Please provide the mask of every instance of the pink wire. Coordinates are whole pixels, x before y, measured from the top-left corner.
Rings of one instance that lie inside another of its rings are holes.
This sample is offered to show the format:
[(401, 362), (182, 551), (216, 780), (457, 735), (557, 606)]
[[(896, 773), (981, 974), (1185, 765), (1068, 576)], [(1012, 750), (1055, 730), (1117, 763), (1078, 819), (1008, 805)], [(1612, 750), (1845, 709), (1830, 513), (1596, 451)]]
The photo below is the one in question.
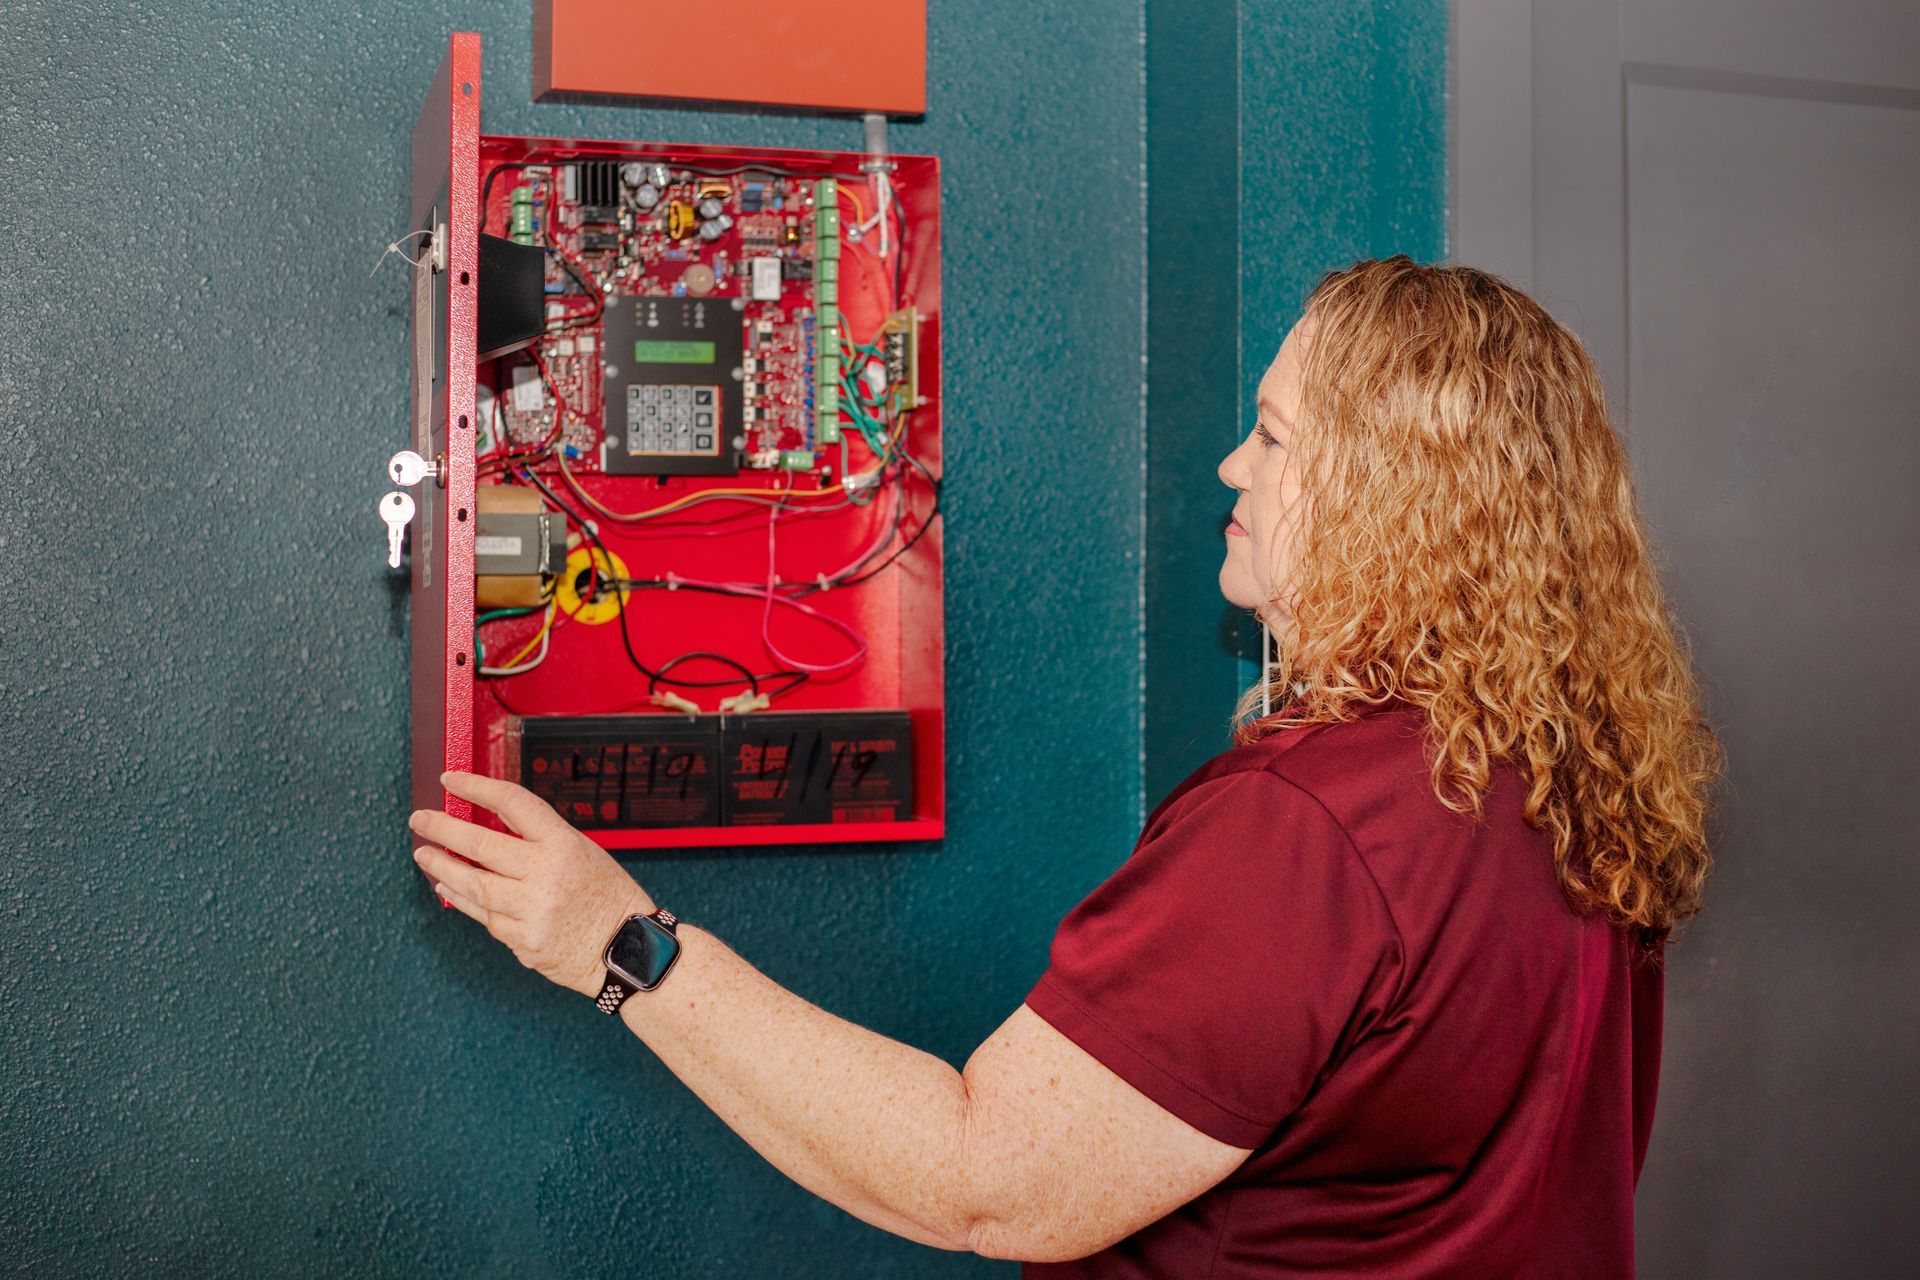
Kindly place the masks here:
[[(668, 585), (679, 584), (745, 597), (769, 600), (763, 613), (763, 642), (775, 660), (794, 668), (816, 674), (830, 674), (849, 668), (865, 658), (868, 646), (856, 630), (848, 624), (798, 600), (768, 590), (764, 584), (723, 582), (669, 575)], [(833, 664), (808, 664), (782, 655), (767, 633), (767, 619), (773, 603), (778, 603), (804, 614), (838, 631), (857, 647), (850, 657)]]
[[(763, 645), (776, 662), (793, 669), (816, 674), (831, 674), (849, 669), (863, 660), (868, 647), (864, 639), (849, 626), (789, 597), (780, 596), (776, 590), (778, 580), (776, 548), (778, 508), (770, 512), (767, 527), (768, 570), (764, 589), (765, 603), (762, 616), (762, 635)], [(833, 626), (855, 644), (855, 653), (833, 664), (815, 664), (796, 659), (782, 652), (771, 635), (771, 616), (776, 599)]]
[[(863, 637), (849, 624), (799, 600), (779, 593), (776, 556), (778, 520), (783, 516), (780, 508), (770, 510), (768, 521), (768, 576), (764, 583), (728, 582), (669, 575), (668, 582), (763, 600), (762, 637), (764, 647), (775, 661), (791, 669), (818, 675), (834, 674), (850, 669), (865, 659), (869, 648)], [(775, 603), (796, 611), (837, 631), (854, 645), (854, 653), (834, 663), (811, 663), (792, 657), (781, 650), (771, 635), (771, 615)], [(893, 520), (883, 521), (880, 534), (871, 545), (834, 573), (820, 575), (822, 580), (831, 582), (871, 557), (894, 536)], [(904, 500), (896, 484), (894, 498), (896, 506)]]

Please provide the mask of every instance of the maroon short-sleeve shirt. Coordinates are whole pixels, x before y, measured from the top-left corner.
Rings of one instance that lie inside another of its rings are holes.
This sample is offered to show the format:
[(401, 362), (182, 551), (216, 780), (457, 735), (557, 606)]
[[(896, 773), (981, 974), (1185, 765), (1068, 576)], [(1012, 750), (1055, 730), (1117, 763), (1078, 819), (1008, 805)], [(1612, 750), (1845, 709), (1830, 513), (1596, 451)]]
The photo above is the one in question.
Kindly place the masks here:
[(1555, 878), (1549, 835), (1524, 823), (1519, 774), (1499, 766), (1479, 823), (1445, 809), (1432, 792), (1420, 712), (1392, 703), (1349, 723), (1285, 731), (1215, 758), (1180, 785), (1152, 815), (1131, 857), (1062, 922), (1048, 967), (1025, 1002), (1041, 1017), (1170, 1113), (1252, 1156), (1220, 1185), (1109, 1249), (1069, 1264), (1027, 1264), (1029, 1277), (1549, 1277), (1632, 1276), (1632, 1197), (1652, 1118), (1661, 1026), (1661, 975), (1615, 926), (1571, 911)]

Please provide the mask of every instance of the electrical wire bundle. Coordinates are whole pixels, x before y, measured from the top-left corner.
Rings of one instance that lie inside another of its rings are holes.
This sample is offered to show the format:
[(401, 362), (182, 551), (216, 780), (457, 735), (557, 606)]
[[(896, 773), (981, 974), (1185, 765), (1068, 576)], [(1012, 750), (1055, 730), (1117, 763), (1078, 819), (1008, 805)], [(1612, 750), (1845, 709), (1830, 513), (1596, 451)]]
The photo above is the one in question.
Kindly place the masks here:
[[(590, 426), (587, 416), (563, 396), (541, 345), (599, 324), (607, 299), (599, 283), (556, 239), (558, 183), (549, 182), (544, 246), (580, 287), (589, 305), (551, 319), (546, 335), (526, 351), (554, 408), (552, 424), (539, 440), (525, 445), (511, 439), (497, 392), (491, 421), (483, 422), (479, 475), (534, 488), (570, 525), (569, 545), (589, 548), (589, 566), (576, 593), (584, 604), (612, 595), (624, 654), (647, 683), (648, 701), (688, 711), (696, 707), (670, 689), (746, 688), (720, 704), (722, 710), (753, 710), (813, 679), (847, 673), (866, 659), (867, 642), (852, 625), (810, 604), (806, 597), (871, 581), (914, 547), (940, 513), (940, 481), (906, 446), (911, 407), (904, 403), (904, 389), (888, 382), (886, 354), (876, 342), (857, 342), (840, 326), (840, 406), (873, 460), (857, 473), (842, 431), (837, 479), (808, 489), (795, 489), (790, 473), (784, 487), (715, 487), (691, 492), (642, 511), (617, 511), (591, 493), (571, 466), (563, 440), (569, 420)], [(629, 627), (628, 594), (655, 590), (700, 592), (762, 601), (759, 641), (776, 666), (768, 672), (711, 649), (684, 652), (653, 666), (642, 660)], [(605, 528), (617, 525), (632, 537), (734, 537), (752, 529), (743, 521), (764, 513), (767, 573), (759, 580), (698, 579), (670, 573), (658, 578), (617, 578)], [(777, 570), (778, 534), (782, 523), (881, 504), (891, 494), (891, 511), (870, 543), (846, 564), (806, 580), (782, 581)], [(861, 219), (849, 226), (848, 240), (874, 255), (884, 272), (887, 315), (896, 308), (901, 294), (904, 224), (884, 166), (866, 174), (875, 208), (868, 217), (851, 182), (838, 185)], [(488, 666), (476, 635), (477, 670), (491, 684), (538, 669), (551, 652), (552, 634), (570, 616), (550, 594), (544, 605), (484, 612), (475, 627), (540, 615), (539, 627), (505, 662)], [(775, 616), (801, 615), (837, 633), (849, 646), (833, 661), (810, 661), (791, 656), (774, 637)], [(908, 479), (917, 473), (933, 497), (926, 515), (909, 530)], [(509, 168), (528, 168), (539, 162), (519, 162), (491, 169), (481, 191), (483, 216), (494, 177)], [(730, 170), (676, 168), (706, 176), (785, 171), (759, 166)], [(703, 663), (727, 672), (721, 678), (693, 678), (680, 671)]]

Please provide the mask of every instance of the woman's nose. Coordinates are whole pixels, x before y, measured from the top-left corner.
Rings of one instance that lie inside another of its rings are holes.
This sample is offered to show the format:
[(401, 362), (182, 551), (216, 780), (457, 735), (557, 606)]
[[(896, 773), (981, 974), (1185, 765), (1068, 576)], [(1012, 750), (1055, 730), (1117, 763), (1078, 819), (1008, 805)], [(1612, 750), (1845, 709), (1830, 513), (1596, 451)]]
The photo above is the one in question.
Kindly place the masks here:
[(1246, 468), (1242, 459), (1243, 447), (1237, 447), (1223, 458), (1217, 469), (1217, 474), (1222, 483), (1228, 487), (1237, 490), (1247, 489), (1246, 476)]

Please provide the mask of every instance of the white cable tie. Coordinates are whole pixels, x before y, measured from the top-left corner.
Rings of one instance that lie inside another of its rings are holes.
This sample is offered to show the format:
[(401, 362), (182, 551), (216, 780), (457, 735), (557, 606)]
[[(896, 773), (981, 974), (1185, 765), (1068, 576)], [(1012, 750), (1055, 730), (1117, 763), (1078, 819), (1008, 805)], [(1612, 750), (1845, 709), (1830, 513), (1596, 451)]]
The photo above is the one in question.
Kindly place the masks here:
[(417, 268), (426, 260), (425, 255), (417, 259), (409, 256), (400, 247), (422, 236), (432, 237), (433, 232), (428, 229), (421, 229), (410, 233), (389, 244), (376, 261), (369, 273), (369, 278), (376, 274), (388, 255), (397, 255), (411, 266)]
[(673, 571), (669, 570), (665, 576), (666, 589), (670, 591), (677, 591), (679, 588), (679, 580), (677, 576)]
[(823, 593), (831, 589), (832, 584), (823, 571), (816, 575), (816, 584), (819, 591)]
[(691, 700), (670, 691), (657, 691), (649, 696), (650, 704), (679, 711), (688, 714), (700, 714), (700, 707)]

